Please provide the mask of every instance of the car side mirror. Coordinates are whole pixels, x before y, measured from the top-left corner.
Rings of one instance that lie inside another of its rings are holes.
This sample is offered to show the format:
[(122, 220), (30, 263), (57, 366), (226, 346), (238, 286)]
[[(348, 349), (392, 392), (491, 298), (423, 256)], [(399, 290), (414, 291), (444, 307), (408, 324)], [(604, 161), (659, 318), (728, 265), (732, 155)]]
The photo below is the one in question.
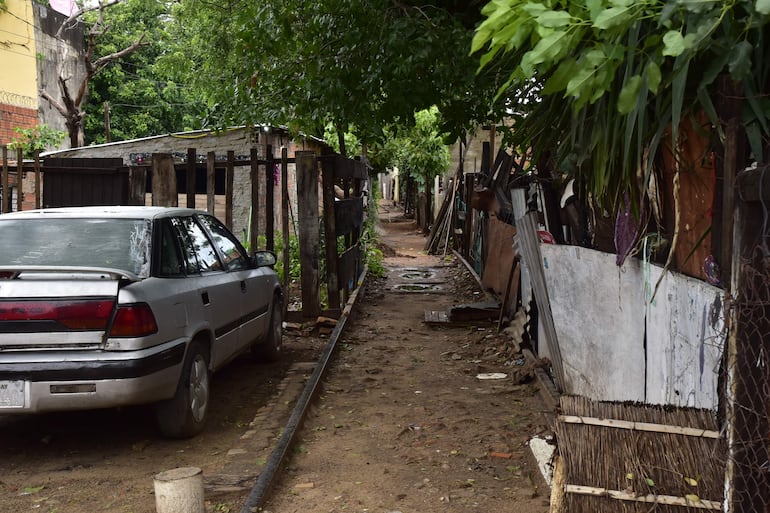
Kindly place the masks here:
[(264, 250), (255, 252), (253, 259), (254, 267), (260, 267), (267, 266), (272, 267), (276, 264), (277, 260), (276, 254), (271, 251)]

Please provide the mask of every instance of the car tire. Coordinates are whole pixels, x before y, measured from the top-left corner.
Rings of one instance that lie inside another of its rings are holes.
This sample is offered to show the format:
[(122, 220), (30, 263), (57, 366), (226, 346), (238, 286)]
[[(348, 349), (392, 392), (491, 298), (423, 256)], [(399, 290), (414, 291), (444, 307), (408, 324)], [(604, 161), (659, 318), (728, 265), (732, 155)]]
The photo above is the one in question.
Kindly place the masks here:
[(282, 322), (282, 303), (279, 296), (273, 298), (271, 314), (267, 336), (263, 341), (255, 343), (252, 349), (252, 353), (256, 360), (263, 362), (274, 362), (280, 359), (282, 352), (282, 333), (283, 329)]
[(155, 405), (156, 417), (161, 434), (166, 437), (173, 438), (188, 438), (196, 435), (203, 430), (207, 416), (210, 396), (210, 390), (211, 376), (208, 365), (208, 353), (202, 343), (194, 340), (190, 344), (185, 359), (182, 374), (175, 395), (170, 399), (159, 403)]

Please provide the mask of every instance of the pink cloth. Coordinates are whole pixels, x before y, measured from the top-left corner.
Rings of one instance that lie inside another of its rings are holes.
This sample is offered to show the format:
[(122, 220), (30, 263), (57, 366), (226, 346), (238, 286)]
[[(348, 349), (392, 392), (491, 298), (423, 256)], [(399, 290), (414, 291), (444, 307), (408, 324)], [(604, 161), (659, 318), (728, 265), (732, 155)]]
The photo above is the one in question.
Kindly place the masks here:
[(60, 13), (65, 15), (70, 16), (74, 14), (78, 11), (78, 7), (73, 0), (50, 0), (49, 2), (50, 8)]

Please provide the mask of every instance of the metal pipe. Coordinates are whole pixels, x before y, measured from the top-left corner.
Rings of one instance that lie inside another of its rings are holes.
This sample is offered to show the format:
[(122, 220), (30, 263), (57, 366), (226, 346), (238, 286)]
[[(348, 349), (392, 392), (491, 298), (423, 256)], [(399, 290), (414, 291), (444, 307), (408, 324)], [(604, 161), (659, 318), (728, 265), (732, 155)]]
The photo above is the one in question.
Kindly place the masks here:
[(368, 269), (366, 265), (359, 278), (360, 285), (350, 297), (334, 329), (330, 335), (329, 341), (304, 389), (298, 400), (278, 442), (272, 452), (270, 457), (249, 494), (242, 508), (240, 513), (253, 513), (261, 509), (274, 482), (277, 474), (296, 437), (297, 432), (305, 418), (310, 403), (315, 396), (318, 386), (325, 374), (345, 325), (358, 298), (359, 294), (363, 294), (364, 282)]

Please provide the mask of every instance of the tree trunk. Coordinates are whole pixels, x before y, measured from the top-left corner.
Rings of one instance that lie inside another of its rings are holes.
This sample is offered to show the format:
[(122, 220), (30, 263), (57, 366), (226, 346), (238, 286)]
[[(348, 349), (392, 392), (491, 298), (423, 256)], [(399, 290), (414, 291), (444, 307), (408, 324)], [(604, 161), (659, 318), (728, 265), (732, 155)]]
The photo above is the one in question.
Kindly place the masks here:
[(338, 127), (337, 129), (338, 141), (340, 149), (340, 155), (344, 157), (348, 157), (347, 156), (345, 141), (345, 135), (344, 131), (340, 128)]
[(68, 119), (65, 124), (67, 128), (71, 148), (77, 148), (85, 145), (84, 138), (83, 113), (79, 111), (69, 113), (67, 117)]

